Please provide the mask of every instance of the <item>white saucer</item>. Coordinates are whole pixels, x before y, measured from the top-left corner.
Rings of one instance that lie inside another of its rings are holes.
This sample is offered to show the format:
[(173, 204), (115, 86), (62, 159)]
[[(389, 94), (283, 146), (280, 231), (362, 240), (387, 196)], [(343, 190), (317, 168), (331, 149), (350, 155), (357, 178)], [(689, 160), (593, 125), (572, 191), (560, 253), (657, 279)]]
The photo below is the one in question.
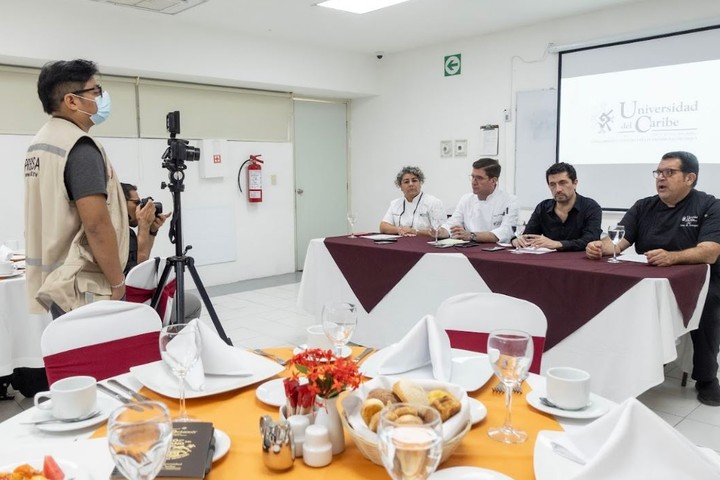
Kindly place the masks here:
[(578, 410), (565, 410), (557, 408), (549, 407), (541, 403), (539, 398), (544, 395), (536, 390), (528, 393), (526, 397), (527, 403), (536, 409), (553, 415), (559, 417), (578, 419), (591, 419), (599, 417), (608, 412), (613, 402), (595, 394), (590, 393), (590, 403), (588, 407)]
[(231, 442), (230, 438), (224, 431), (217, 429), (214, 429), (215, 449), (212, 461), (215, 462), (227, 454), (230, 448)]
[[(56, 462), (64, 474), (65, 478), (77, 480), (90, 480), (88, 474), (80, 469), (79, 465), (71, 461), (53, 457)], [(24, 464), (28, 464), (36, 470), (42, 471), (43, 468), (44, 458), (32, 458), (25, 461), (20, 461), (12, 464), (0, 466), (0, 472), (10, 472), (19, 466)]]
[(478, 400), (468, 396), (468, 400), (470, 409), (470, 416), (472, 424), (474, 425), (482, 421), (487, 415), (487, 409), (483, 403)]
[[(341, 354), (341, 358), (348, 358), (352, 353), (352, 349), (346, 345), (342, 347)], [(299, 345), (293, 349), (293, 355), (296, 355), (306, 350), (307, 348), (306, 344), (303, 344)]]
[(428, 480), (513, 480), (512, 478), (499, 472), (479, 467), (460, 466), (458, 467), (451, 467), (438, 470), (429, 476)]
[[(39, 430), (46, 432), (65, 432), (77, 430), (95, 426), (106, 421), (110, 414), (120, 403), (103, 395), (98, 395), (96, 404), (97, 408), (101, 410), (101, 414), (95, 417), (83, 421), (67, 423), (52, 423), (36, 425)], [(39, 411), (39, 414), (34, 417), (31, 421), (38, 421), (53, 418), (50, 412), (46, 411)], [(65, 476), (71, 477), (69, 474)]]
[(283, 382), (284, 378), (278, 378), (266, 382), (257, 387), (255, 392), (257, 399), (266, 404), (271, 406), (280, 407), (286, 404), (286, 397)]
[(12, 273), (8, 274), (0, 274), (0, 279), (11, 278), (22, 274), (25, 272), (22, 270), (17, 270)]

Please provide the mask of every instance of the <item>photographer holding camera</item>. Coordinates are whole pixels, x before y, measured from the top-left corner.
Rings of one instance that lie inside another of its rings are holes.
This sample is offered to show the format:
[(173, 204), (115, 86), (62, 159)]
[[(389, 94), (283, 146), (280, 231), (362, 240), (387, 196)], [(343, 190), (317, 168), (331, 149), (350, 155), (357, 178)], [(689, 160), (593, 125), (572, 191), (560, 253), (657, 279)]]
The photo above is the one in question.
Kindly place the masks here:
[[(162, 205), (158, 202), (154, 202), (152, 198), (140, 199), (136, 186), (125, 183), (121, 183), (122, 188), (127, 204), (128, 215), (130, 228), (129, 237), (129, 251), (127, 263), (124, 271), (125, 275), (138, 264), (149, 259), (156, 235), (167, 219), (171, 216), (172, 212), (162, 213)], [(199, 318), (201, 311), (201, 306), (199, 298), (192, 294), (185, 292), (185, 320)], [(174, 324), (174, 309), (170, 321)], [(137, 229), (136, 233), (133, 228)]]

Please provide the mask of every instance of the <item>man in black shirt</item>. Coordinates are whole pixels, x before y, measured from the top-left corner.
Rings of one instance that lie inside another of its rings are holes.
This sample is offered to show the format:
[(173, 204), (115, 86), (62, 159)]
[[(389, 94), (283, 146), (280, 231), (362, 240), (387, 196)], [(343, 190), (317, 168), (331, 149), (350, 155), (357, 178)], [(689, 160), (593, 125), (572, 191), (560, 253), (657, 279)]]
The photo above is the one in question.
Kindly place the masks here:
[[(720, 200), (696, 189), (699, 167), (697, 159), (692, 153), (679, 151), (665, 154), (655, 172), (657, 195), (639, 200), (624, 216), (621, 223), (625, 228), (625, 236), (617, 246), (619, 252), (634, 244), (637, 252), (646, 254), (648, 264), (661, 267), (677, 264), (710, 264), (710, 281), (707, 296), (698, 329), (691, 332), (694, 350), (692, 378), (696, 380), (699, 401), (709, 406), (720, 406), (720, 386), (717, 381), (718, 365), (717, 358), (720, 347), (720, 253)], [(612, 255), (614, 247), (609, 238), (587, 244), (586, 253), (589, 258), (599, 259), (602, 255)]]
[[(171, 214), (170, 212), (157, 215), (155, 206), (153, 201), (149, 201), (141, 207), (141, 200), (135, 185), (121, 183), (127, 204), (130, 229), (129, 236), (129, 250), (128, 259), (125, 271), (125, 276), (136, 265), (149, 259), (157, 233)], [(183, 296), (184, 300), (184, 314), (187, 321), (200, 317), (202, 310), (201, 302), (197, 296), (186, 291)], [(175, 309), (171, 310), (170, 323), (175, 323)], [(133, 229), (137, 228), (137, 234)]]
[(578, 182), (576, 171), (572, 165), (565, 163), (556, 163), (546, 170), (546, 181), (553, 197), (539, 203), (532, 214), (524, 231), (524, 235), (512, 239), (512, 245), (522, 247), (541, 247), (566, 251), (582, 251), (589, 242), (600, 238), (602, 214), (601, 208), (597, 202), (592, 199), (577, 194), (576, 190)]

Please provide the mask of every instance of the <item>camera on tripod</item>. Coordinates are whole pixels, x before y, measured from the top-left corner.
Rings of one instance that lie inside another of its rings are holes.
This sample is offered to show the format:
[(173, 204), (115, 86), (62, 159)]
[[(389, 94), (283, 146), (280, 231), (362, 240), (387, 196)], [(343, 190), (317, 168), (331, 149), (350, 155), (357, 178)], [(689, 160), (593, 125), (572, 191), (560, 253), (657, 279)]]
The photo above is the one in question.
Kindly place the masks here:
[[(162, 213), (162, 203), (160, 202), (153, 202), (155, 206), (155, 213), (156, 217), (160, 216)], [(148, 197), (141, 199), (139, 205), (142, 209), (148, 202), (149, 201), (153, 201), (152, 197)]]
[(197, 161), (200, 159), (200, 148), (187, 145), (190, 141), (176, 138), (174, 137), (180, 133), (180, 111), (174, 111), (168, 113), (166, 117), (166, 126), (171, 138), (168, 139), (168, 149), (165, 156), (174, 162)]

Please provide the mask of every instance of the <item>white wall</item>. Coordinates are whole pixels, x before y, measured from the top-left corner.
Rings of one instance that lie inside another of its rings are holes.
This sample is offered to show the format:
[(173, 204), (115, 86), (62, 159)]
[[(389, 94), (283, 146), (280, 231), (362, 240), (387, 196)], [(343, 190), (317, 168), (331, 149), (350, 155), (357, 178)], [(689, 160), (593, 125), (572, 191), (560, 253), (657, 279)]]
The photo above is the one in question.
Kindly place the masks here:
[[(674, 1), (670, 0), (652, 0), (586, 15), (573, 17), (384, 57), (379, 96), (353, 100), (351, 138), (353, 207), (359, 214), (358, 229), (365, 230), (376, 228), (391, 199), (400, 195), (393, 183), (395, 175), (402, 165), (419, 165), (426, 175), (425, 191), (441, 198), (447, 209), (452, 209), (461, 195), (471, 190), (468, 178), (472, 161), (479, 158), (479, 127), (488, 123), (500, 125), (499, 159), (503, 168), (501, 186), (511, 192), (514, 187), (514, 122), (503, 122), (503, 110), (514, 106), (515, 91), (557, 88), (557, 54), (544, 54), (548, 43), (569, 44), (634, 32), (643, 32), (665, 26), (720, 17), (720, 2), (709, 0)], [(445, 139), (468, 139), (468, 158), (440, 159), (440, 141)], [(443, 77), (443, 56), (462, 53), (462, 74), (454, 77)], [(603, 221), (603, 225), (617, 222), (618, 214), (610, 214)], [(611, 180), (580, 178), (580, 192), (583, 182)]]
[[(3, 23), (0, 32), (0, 63), (38, 66), (51, 59), (86, 57), (98, 61), (105, 72), (281, 90), (332, 97), (355, 98), (351, 106), (351, 184), (353, 209), (359, 213), (358, 231), (376, 228), (390, 200), (399, 194), (392, 181), (402, 164), (421, 165), (428, 179), (425, 188), (452, 208), (463, 193), (470, 191), (467, 176), (478, 151), (478, 126), (494, 122), (501, 126), (499, 158), (503, 166), (502, 185), (512, 191), (514, 162), (514, 122), (503, 123), (502, 110), (514, 107), (514, 92), (556, 87), (556, 55), (544, 55), (547, 43), (566, 44), (720, 17), (720, 3), (715, 0), (655, 0), (388, 56), (381, 61), (358, 54), (264, 42), (226, 32), (169, 28), (170, 18), (151, 13), (142, 21), (129, 21), (124, 9), (85, 0), (0, 0)], [(184, 209), (229, 208), (238, 229), (236, 262), (199, 267), (205, 285), (294, 271), (294, 210), (292, 144), (258, 145), (239, 143), (231, 148), (232, 171), (251, 153), (263, 153), (268, 162), (264, 165), (267, 201), (260, 206), (248, 206), (240, 197), (232, 174), (222, 180), (198, 180), (196, 165), (190, 165), (183, 202)], [(110, 153), (124, 179), (137, 183), (142, 192), (170, 205), (169, 194), (157, 187), (167, 174), (158, 161), (165, 145), (159, 140), (123, 140), (120, 148), (107, 138)], [(0, 137), (0, 201), (3, 205), (0, 241), (22, 238), (22, 159), (29, 138)], [(468, 158), (440, 160), (439, 141), (445, 139), (468, 139)], [(443, 78), (443, 55), (462, 53), (462, 76)], [(158, 253), (171, 253), (173, 249), (162, 234)], [(22, 115), (10, 105), (1, 106), (3, 115)], [(277, 186), (269, 185), (269, 177), (277, 174)], [(603, 225), (616, 222), (616, 217), (603, 220)], [(605, 181), (609, 179), (579, 179), (583, 181)]]

